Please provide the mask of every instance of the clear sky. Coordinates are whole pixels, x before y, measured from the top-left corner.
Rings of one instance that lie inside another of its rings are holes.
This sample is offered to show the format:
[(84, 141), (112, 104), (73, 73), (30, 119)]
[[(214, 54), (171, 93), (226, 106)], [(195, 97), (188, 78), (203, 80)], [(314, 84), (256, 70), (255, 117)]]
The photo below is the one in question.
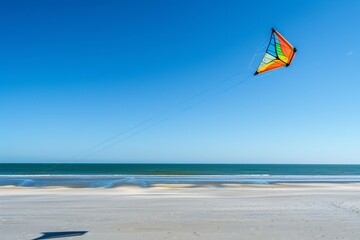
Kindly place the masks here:
[[(288, 1), (185, 1), (74, 1), (70, 0), (18, 1), (0, 2), (0, 162), (7, 162), (90, 162), (163, 162), (310, 163), (360, 163), (360, 80), (358, 71), (360, 66), (360, 1)], [(216, 93), (253, 73), (260, 58), (250, 64), (261, 43), (269, 37), (271, 27), (276, 27), (299, 51), (290, 67), (273, 72), (257, 79), (250, 77), (244, 83), (221, 94)], [(102, 145), (87, 151), (91, 147), (150, 118), (145, 124), (107, 142), (112, 147), (96, 152)], [(227, 81), (221, 81), (237, 73), (241, 75)], [(207, 92), (197, 97), (191, 97), (203, 90)]]

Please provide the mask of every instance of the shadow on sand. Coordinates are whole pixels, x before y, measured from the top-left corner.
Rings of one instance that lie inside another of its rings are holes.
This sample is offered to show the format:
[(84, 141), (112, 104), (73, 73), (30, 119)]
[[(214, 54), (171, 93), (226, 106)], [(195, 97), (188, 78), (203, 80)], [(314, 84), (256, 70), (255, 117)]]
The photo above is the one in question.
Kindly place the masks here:
[(59, 238), (71, 237), (75, 236), (79, 236), (83, 235), (89, 231), (68, 231), (66, 232), (42, 232), (43, 235), (37, 238), (33, 239), (34, 240), (50, 239)]

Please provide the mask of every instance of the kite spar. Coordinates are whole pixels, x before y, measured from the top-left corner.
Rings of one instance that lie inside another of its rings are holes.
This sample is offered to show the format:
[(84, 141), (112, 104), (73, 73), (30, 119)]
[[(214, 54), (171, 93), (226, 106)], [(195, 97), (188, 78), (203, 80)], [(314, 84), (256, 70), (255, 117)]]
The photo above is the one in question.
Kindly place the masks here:
[(284, 67), (288, 67), (290, 65), (297, 50), (297, 49), (290, 44), (279, 32), (272, 28), (272, 31), (269, 43), (267, 49), (263, 58), (259, 65), (258, 70), (253, 74), (255, 75), (280, 68)]

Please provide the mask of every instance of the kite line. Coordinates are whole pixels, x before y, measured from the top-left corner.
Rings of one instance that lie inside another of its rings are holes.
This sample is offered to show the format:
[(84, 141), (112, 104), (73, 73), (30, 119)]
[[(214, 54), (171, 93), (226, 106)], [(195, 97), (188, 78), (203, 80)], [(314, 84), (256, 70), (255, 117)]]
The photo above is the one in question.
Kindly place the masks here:
[[(85, 159), (97, 153), (112, 147), (130, 138), (156, 126), (170, 119), (179, 114), (187, 111), (209, 100), (210, 99), (222, 94), (246, 82), (249, 78), (256, 79), (268, 75), (263, 73), (276, 69), (289, 66), (295, 56), (296, 50), (279, 32), (272, 28), (270, 39), (270, 42), (266, 44), (267, 48), (265, 52), (260, 54), (264, 56), (257, 69), (254, 75), (250, 74), (239, 80), (238, 77), (242, 75), (240, 71), (213, 84), (204, 90), (198, 92), (186, 99), (170, 107), (164, 111), (136, 124), (96, 144), (74, 156), (75, 160)], [(218, 87), (220, 85), (228, 82), (236, 78), (235, 82), (218, 91), (213, 92), (210, 96), (206, 96), (206, 94), (211, 93), (214, 87)], [(263, 48), (265, 41), (263, 41), (259, 46), (249, 65), (249, 69), (256, 57), (259, 56), (259, 48)], [(206, 97), (200, 101), (194, 102), (202, 96)], [(47, 170), (48, 171), (55, 168), (56, 164)], [(188, 106), (183, 106), (189, 103), (191, 104)]]

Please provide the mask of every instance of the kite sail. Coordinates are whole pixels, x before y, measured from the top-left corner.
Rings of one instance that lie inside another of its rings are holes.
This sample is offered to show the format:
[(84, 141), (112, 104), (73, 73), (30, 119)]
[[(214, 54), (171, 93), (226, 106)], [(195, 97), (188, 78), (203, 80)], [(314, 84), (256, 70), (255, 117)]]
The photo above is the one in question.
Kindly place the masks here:
[(254, 74), (255, 75), (280, 68), (284, 67), (288, 67), (292, 61), (297, 49), (290, 44), (279, 32), (272, 28), (271, 38), (269, 43), (265, 54), (257, 70)]

